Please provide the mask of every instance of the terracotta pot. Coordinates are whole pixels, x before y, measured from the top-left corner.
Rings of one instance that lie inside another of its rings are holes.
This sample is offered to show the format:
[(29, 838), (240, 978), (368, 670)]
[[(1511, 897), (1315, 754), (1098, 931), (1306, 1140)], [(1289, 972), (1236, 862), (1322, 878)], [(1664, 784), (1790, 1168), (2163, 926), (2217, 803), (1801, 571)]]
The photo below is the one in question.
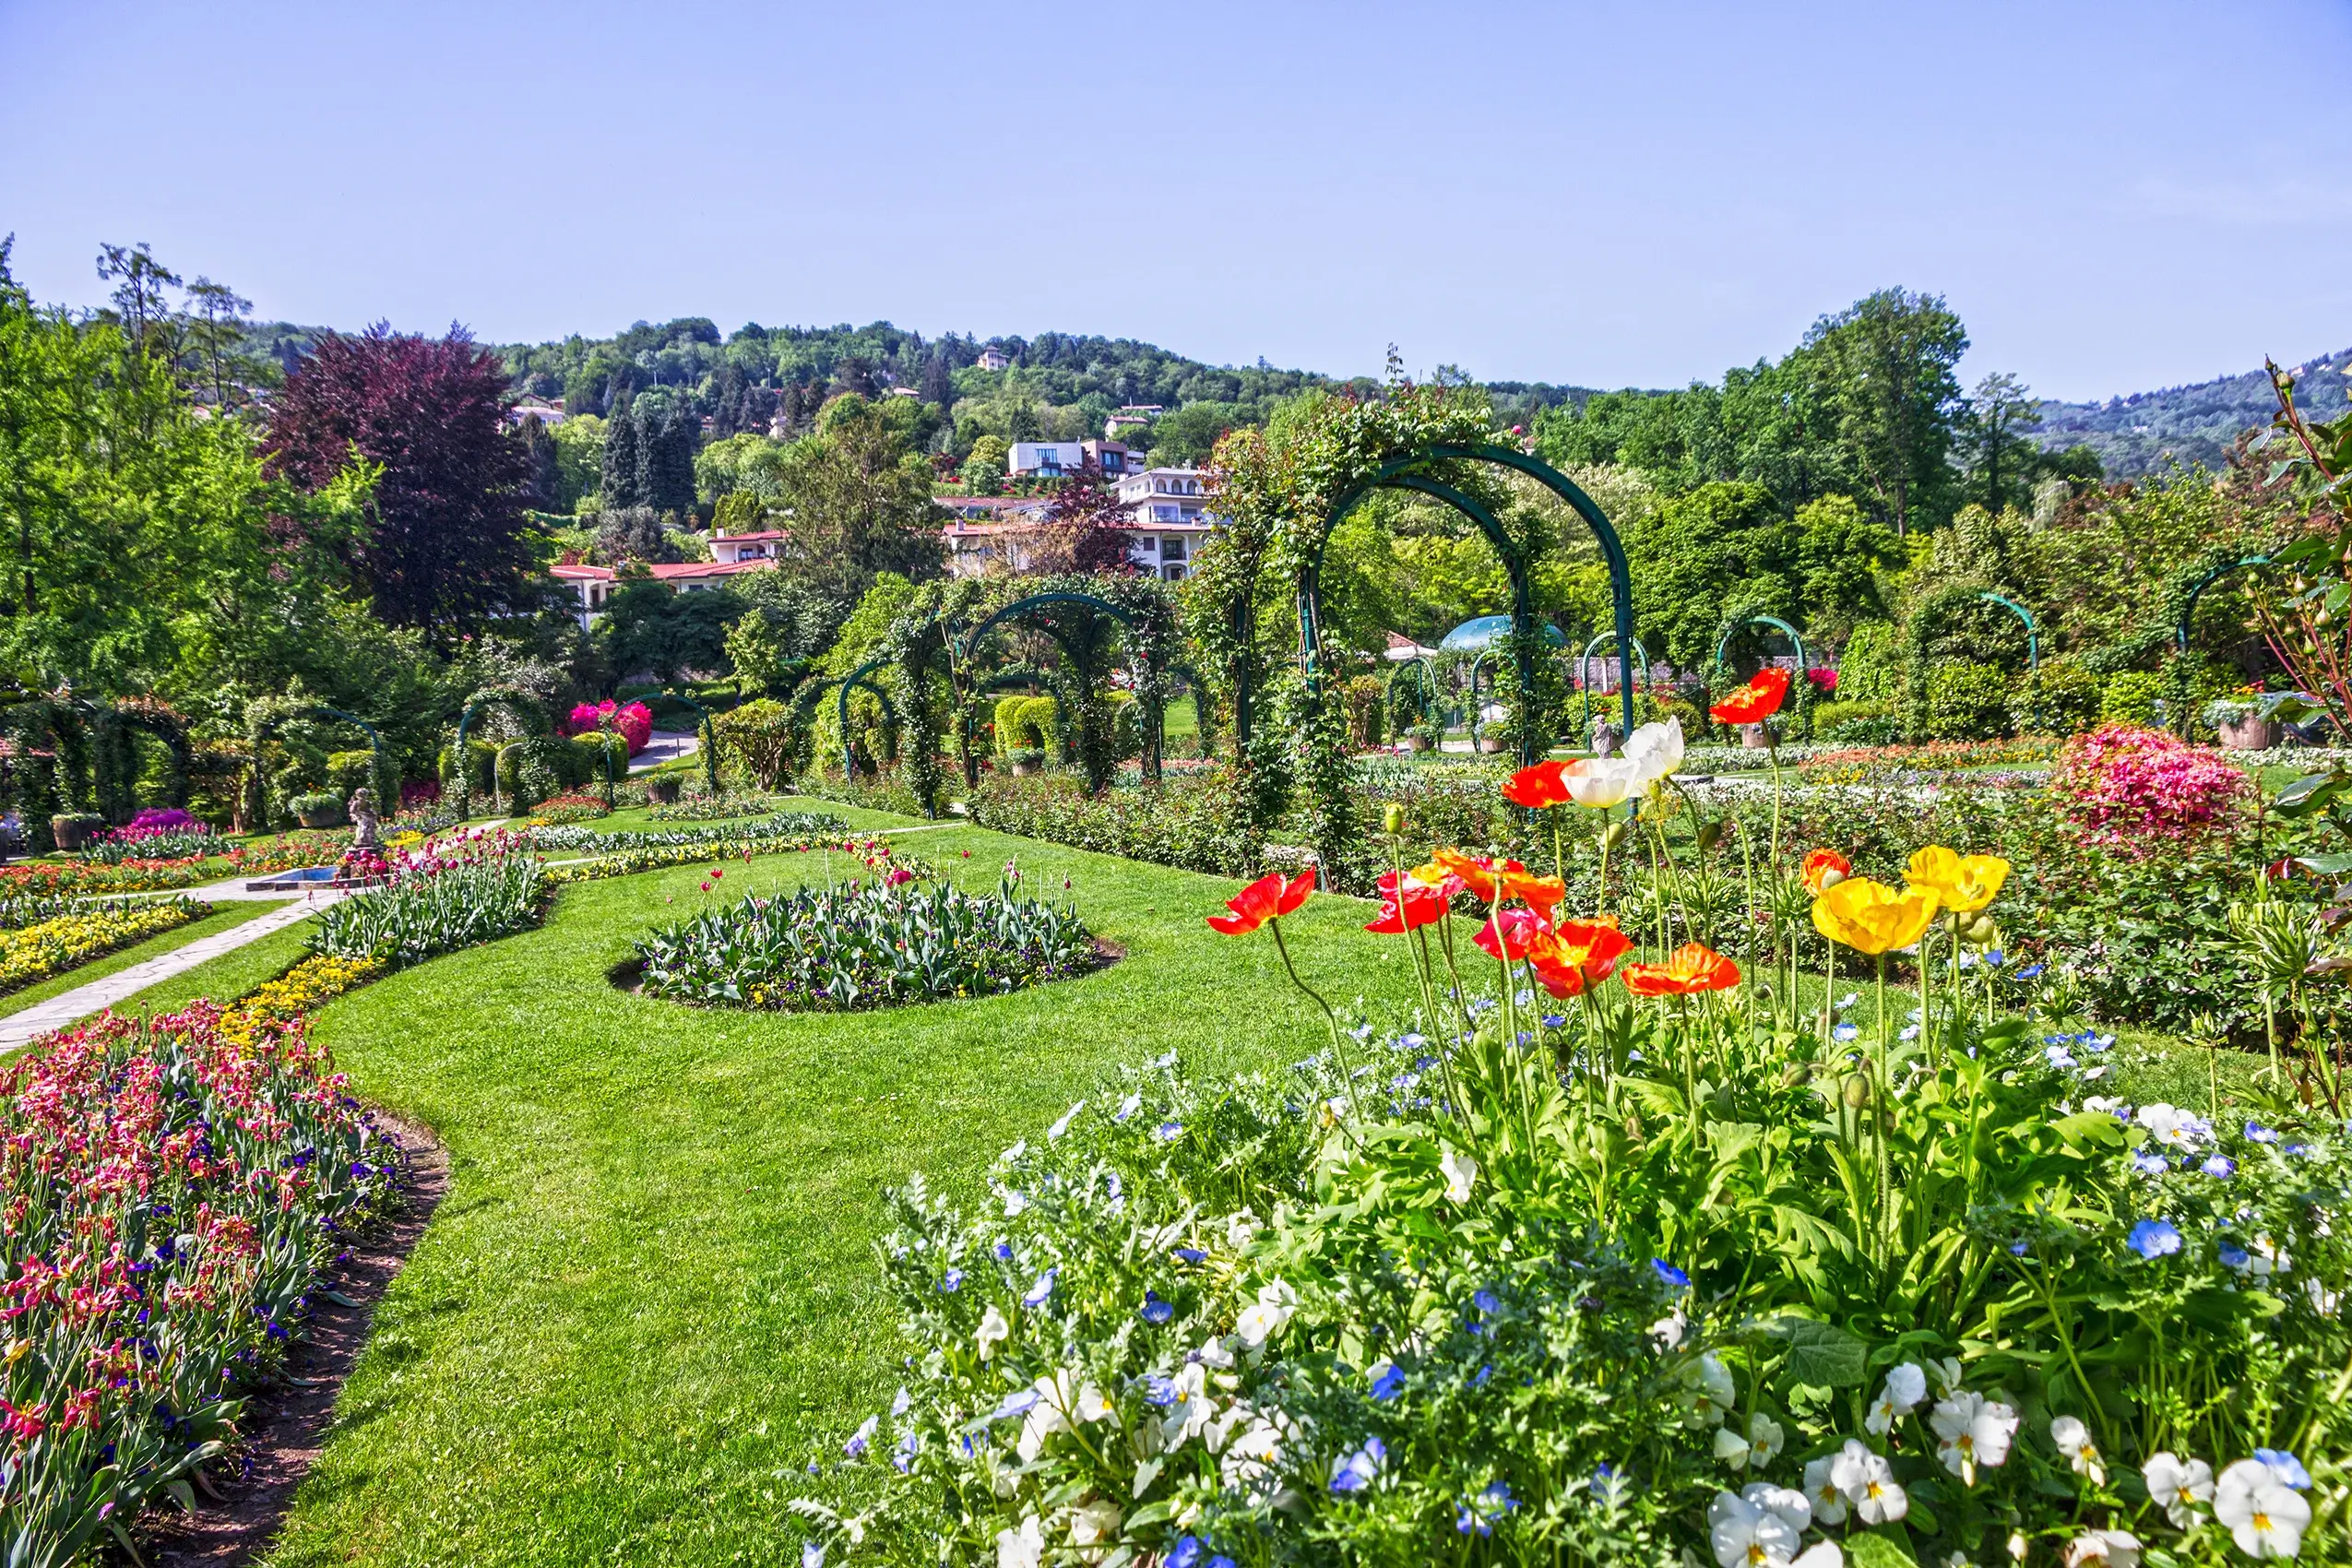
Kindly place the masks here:
[(1481, 733), (1476, 746), (1479, 753), (1487, 754), (1500, 754), (1505, 749), (1506, 742), (1503, 736)]
[(2252, 751), (2266, 750), (2280, 744), (2283, 738), (2283, 726), (2276, 720), (2250, 716), (2234, 723), (2224, 724), (2217, 727), (2220, 742), (2224, 748)]
[(326, 829), (339, 826), (342, 821), (342, 811), (336, 806), (298, 812), (298, 819), (303, 826), (309, 829)]
[(79, 851), (88, 846), (93, 830), (88, 822), (78, 817), (60, 814), (52, 816), (51, 825), (56, 849), (61, 851)]
[(1413, 753), (1422, 753), (1429, 750), (1429, 742), (1426, 737), (1420, 735), (1407, 735), (1402, 738), (1402, 745), (1406, 751)]

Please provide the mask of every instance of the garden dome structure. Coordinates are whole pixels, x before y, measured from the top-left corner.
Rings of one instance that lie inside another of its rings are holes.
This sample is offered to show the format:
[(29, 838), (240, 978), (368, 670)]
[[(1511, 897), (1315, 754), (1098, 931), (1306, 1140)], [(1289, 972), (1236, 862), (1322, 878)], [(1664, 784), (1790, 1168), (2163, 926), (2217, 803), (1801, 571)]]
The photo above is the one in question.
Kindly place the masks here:
[[(1471, 618), (1447, 632), (1439, 646), (1443, 651), (1479, 652), (1487, 649), (1510, 636), (1513, 619), (1508, 613)], [(1548, 646), (1564, 647), (1567, 640), (1558, 627), (1541, 623), (1542, 638)]]

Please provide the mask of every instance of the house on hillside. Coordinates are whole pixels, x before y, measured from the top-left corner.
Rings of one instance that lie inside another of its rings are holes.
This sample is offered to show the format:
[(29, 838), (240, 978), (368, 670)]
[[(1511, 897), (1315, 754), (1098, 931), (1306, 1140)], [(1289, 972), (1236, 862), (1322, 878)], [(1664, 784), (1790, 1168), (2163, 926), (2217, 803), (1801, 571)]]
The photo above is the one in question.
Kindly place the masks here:
[(533, 395), (524, 395), (507, 411), (507, 420), (518, 428), (530, 417), (536, 416), (544, 427), (551, 429), (563, 423), (567, 416), (563, 398), (551, 399)]
[[(735, 559), (651, 564), (646, 568), (652, 580), (666, 585), (673, 594), (716, 591), (731, 576), (748, 571), (774, 570), (777, 564), (772, 557), (746, 555)], [(621, 585), (621, 572), (613, 567), (577, 564), (560, 564), (549, 568), (554, 580), (573, 589), (577, 600), (574, 617), (584, 632), (607, 610), (610, 600)], [(738, 536), (746, 541), (754, 536)]]
[(993, 372), (1005, 370), (1011, 363), (1009, 357), (1000, 349), (992, 345), (981, 350), (977, 362), (980, 369)]
[[(1206, 507), (1200, 475), (1196, 469), (1164, 469), (1131, 473), (1120, 480), (1117, 493), (1131, 565), (1139, 573), (1173, 582), (1189, 577), (1200, 548), (1220, 523)], [(950, 576), (1028, 575), (1035, 571), (1050, 501), (1044, 498), (956, 496), (938, 499), (954, 516), (943, 531)]]

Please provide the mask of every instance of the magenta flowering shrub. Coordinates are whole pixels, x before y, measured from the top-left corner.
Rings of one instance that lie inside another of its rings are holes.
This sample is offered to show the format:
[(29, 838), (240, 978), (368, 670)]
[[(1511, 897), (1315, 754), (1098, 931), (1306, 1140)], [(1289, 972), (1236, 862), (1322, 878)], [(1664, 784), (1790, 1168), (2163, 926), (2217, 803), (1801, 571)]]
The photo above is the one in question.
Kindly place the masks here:
[(310, 1294), (349, 1229), (372, 1215), (390, 1190), (400, 1154), (357, 1107), (324, 1050), (312, 1047), (301, 1023), (225, 1032), (220, 1009), (200, 1004), (143, 1024), (109, 1016), (70, 1033), (0, 1072), (0, 1313), (8, 1345), (0, 1372), (0, 1534), (25, 1562), (77, 1561), (103, 1530), (124, 1540), (136, 1510), (220, 1452), (241, 1410), (238, 1380), (263, 1367), (301, 1326)]
[(144, 808), (127, 824), (114, 831), (113, 837), (124, 839), (170, 834), (198, 834), (210, 832), (209, 826), (184, 808)]
[(610, 698), (597, 704), (578, 704), (571, 710), (564, 726), (565, 734), (580, 734), (606, 729), (622, 734), (626, 739), (632, 755), (643, 751), (649, 742), (652, 730), (652, 713), (641, 701), (621, 706)]
[(2069, 814), (2095, 840), (2122, 853), (2141, 853), (2198, 838), (2227, 824), (2231, 811), (2252, 793), (2249, 778), (2208, 751), (2187, 743), (2167, 731), (2114, 722), (2065, 742), (2051, 774), (2051, 788)]

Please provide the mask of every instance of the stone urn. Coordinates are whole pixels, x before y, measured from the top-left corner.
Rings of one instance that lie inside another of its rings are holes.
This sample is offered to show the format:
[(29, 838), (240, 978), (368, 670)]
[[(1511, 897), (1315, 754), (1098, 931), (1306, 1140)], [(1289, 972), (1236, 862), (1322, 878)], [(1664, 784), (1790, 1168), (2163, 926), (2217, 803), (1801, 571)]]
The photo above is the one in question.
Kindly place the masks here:
[(1429, 742), (1426, 736), (1408, 732), (1400, 738), (1400, 744), (1405, 751), (1410, 753), (1426, 753), (1429, 749)]
[(342, 825), (343, 817), (341, 807), (332, 802), (324, 804), (303, 807), (296, 812), (297, 818), (303, 827), (313, 830), (332, 828)]
[(647, 788), (648, 798), (653, 803), (664, 805), (676, 803), (681, 789), (681, 781), (675, 775), (653, 778), (647, 781)]
[(1486, 754), (1501, 754), (1506, 747), (1506, 739), (1503, 735), (1490, 731), (1481, 731), (1476, 746), (1479, 753)]
[(2280, 744), (2283, 738), (2283, 725), (2277, 720), (2251, 715), (2246, 718), (2216, 727), (2220, 743), (2226, 749), (2251, 751), (2268, 750)]
[(102, 819), (85, 814), (53, 814), (50, 820), (55, 848), (61, 851), (71, 852), (82, 850), (89, 846), (97, 831), (103, 826)]

